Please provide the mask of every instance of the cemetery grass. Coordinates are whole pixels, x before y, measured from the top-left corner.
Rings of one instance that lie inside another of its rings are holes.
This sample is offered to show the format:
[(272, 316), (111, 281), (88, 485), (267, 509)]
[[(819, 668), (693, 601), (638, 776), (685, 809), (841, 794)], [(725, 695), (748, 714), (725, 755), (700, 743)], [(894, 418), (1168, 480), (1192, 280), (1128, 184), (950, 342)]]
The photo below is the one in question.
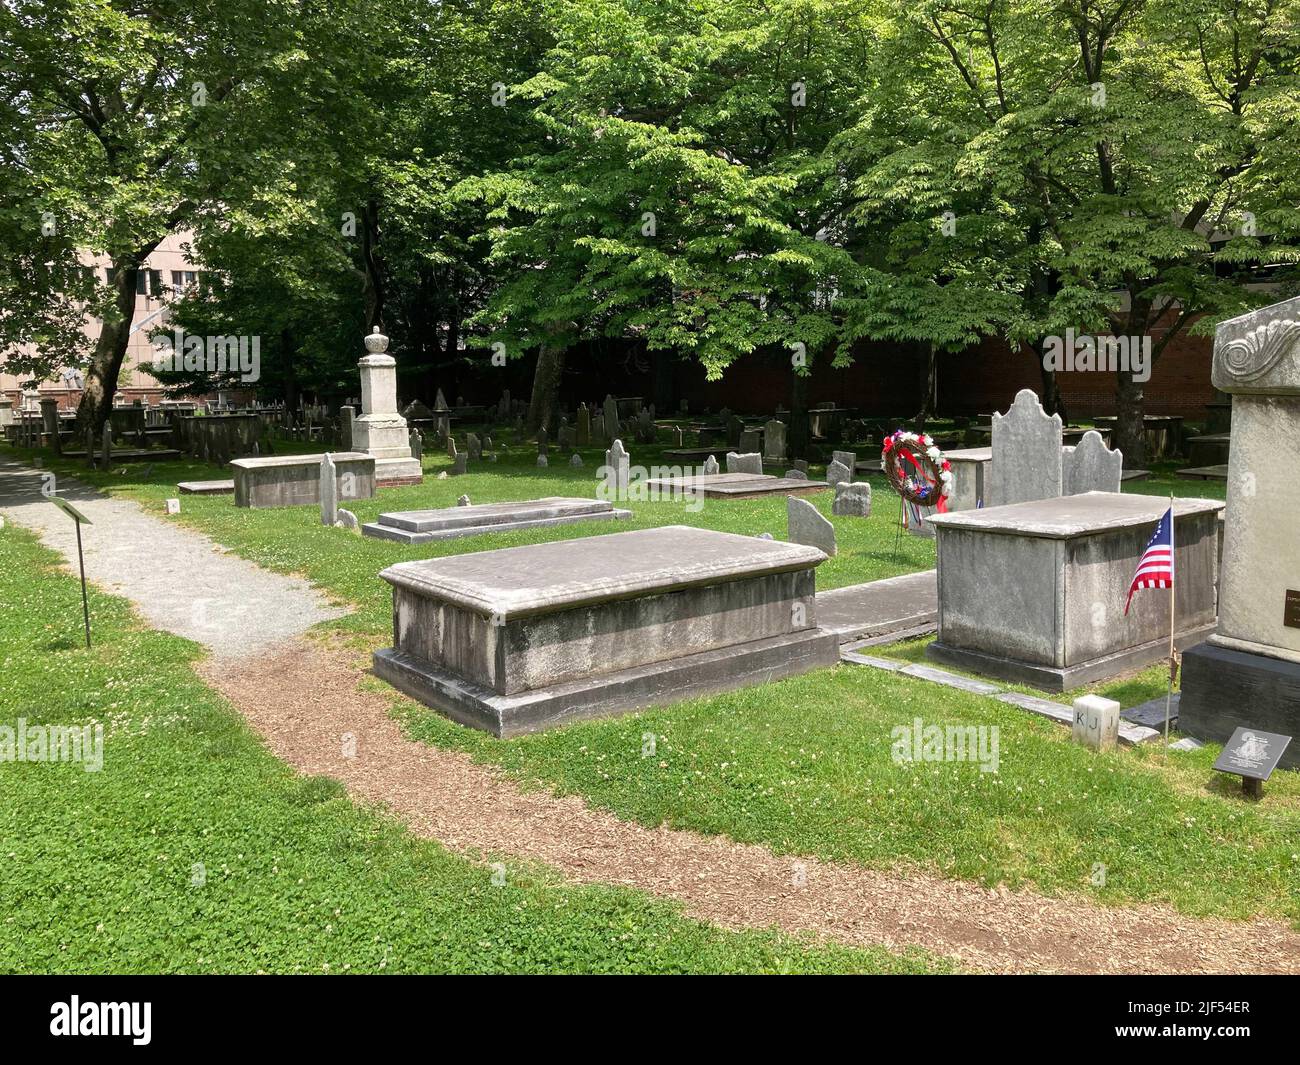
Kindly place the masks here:
[[(842, 666), (769, 685), (504, 742), (458, 726), (399, 696), (393, 702), (413, 736), (503, 767), (523, 783), (579, 796), (628, 820), (711, 833), (793, 854), (886, 868), (917, 867), (987, 884), (1032, 885), (1047, 893), (1082, 893), (1111, 904), (1165, 901), (1192, 915), (1300, 917), (1300, 785), (1295, 774), (1276, 774), (1262, 804), (1242, 804), (1230, 779), (1210, 771), (1218, 746), (1169, 754), (1142, 747), (1099, 756), (1072, 745), (1064, 728), (990, 699), (863, 667)], [(708, 502), (694, 515), (671, 503), (631, 503), (635, 519), (484, 536), (410, 548), (321, 527), (313, 507), (260, 511), (235, 509), (228, 498), (185, 498), (180, 518), (254, 562), (304, 576), (357, 608), (332, 626), (355, 632), (359, 650), (387, 645), (392, 613), (388, 588), (375, 574), (394, 561), (674, 523), (697, 524), (752, 535), (766, 530), (783, 539), (785, 499)], [(463, 491), (476, 502), (571, 494), (590, 497), (595, 453), (586, 453), (586, 470), (536, 469), (522, 456), (462, 477), (389, 491), (353, 507), (364, 522), (384, 510), (452, 505)], [(933, 566), (933, 543), (904, 535), (894, 560), (895, 516), (878, 503), (871, 519), (834, 519), (842, 553), (821, 567), (818, 587), (824, 589)], [(925, 724), (998, 725), (1001, 738), (1001, 772), (982, 774), (975, 764), (898, 766), (890, 756), (892, 729), (919, 716)], [(157, 514), (179, 476), (159, 467), (150, 483), (110, 473), (85, 478), (135, 497)], [(1142, 675), (1098, 688), (1132, 705), (1164, 692), (1163, 680)], [(1202, 484), (1169, 478), (1176, 495), (1198, 495)], [(656, 736), (658, 756), (642, 758), (643, 733)], [(829, 516), (830, 493), (808, 497)], [(426, 455), (426, 472), (434, 475), (446, 460)], [(212, 467), (189, 467), (185, 476), (214, 477)], [(1105, 884), (1093, 884), (1095, 862), (1106, 866)], [(877, 478), (872, 481), (878, 501), (890, 500)], [(1159, 481), (1140, 483), (1163, 495), (1169, 488)]]
[(726, 932), (682, 917), (674, 904), (623, 888), (568, 886), (549, 869), (513, 864), (493, 870), (411, 836), (399, 823), (351, 803), (333, 779), (297, 775), (271, 756), (234, 711), (193, 673), (197, 645), (141, 627), (125, 601), (91, 588), (95, 648), (83, 648), (78, 583), (34, 537), (11, 524), (0, 533), (0, 593), (9, 608), (0, 617), (1, 724), (104, 724), (103, 769), (89, 773), (76, 763), (0, 762), (0, 971), (9, 973), (214, 972), (949, 972), (947, 962), (923, 954), (854, 949), (765, 932)]

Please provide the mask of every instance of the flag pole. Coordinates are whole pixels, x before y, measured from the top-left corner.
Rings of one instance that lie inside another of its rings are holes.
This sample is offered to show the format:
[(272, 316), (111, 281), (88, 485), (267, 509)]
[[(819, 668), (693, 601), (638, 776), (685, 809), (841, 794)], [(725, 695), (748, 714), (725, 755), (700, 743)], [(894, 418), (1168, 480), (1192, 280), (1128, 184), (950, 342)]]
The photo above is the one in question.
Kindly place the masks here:
[(1170, 594), (1169, 600), (1170, 608), (1169, 665), (1164, 730), (1164, 743), (1167, 754), (1169, 742), (1172, 690), (1176, 670), (1175, 633), (1175, 585), (1176, 581), (1174, 519), (1172, 511), (1174, 497), (1171, 490), (1169, 511), (1170, 519), (1170, 574), (1171, 578), (1169, 582)]

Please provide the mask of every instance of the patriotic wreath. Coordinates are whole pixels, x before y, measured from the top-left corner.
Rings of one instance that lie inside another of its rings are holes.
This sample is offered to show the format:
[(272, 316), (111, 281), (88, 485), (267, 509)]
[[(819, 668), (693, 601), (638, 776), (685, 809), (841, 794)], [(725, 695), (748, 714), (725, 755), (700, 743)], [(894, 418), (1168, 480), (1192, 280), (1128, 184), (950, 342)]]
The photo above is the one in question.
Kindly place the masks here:
[(884, 440), (882, 452), (882, 467), (891, 488), (900, 495), (905, 502), (918, 506), (933, 506), (939, 514), (947, 511), (947, 499), (952, 489), (951, 465), (929, 435), (909, 433), (900, 429)]

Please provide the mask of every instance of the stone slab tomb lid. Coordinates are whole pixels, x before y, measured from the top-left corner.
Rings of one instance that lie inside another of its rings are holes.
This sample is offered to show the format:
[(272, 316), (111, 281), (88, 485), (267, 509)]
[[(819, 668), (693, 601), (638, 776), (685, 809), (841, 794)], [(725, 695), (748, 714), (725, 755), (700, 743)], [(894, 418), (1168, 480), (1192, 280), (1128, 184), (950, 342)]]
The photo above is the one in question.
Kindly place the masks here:
[(1212, 384), (1225, 393), (1282, 394), (1300, 394), (1300, 296), (1250, 312), (1219, 324), (1216, 329), (1213, 353)]
[(612, 511), (611, 502), (573, 497), (545, 497), (537, 499), (519, 502), (502, 502), (476, 505), (468, 503), (447, 508), (391, 512), (383, 513), (377, 518), (380, 525), (416, 532), (427, 532), (471, 526), (487, 526), (579, 514), (596, 515)]
[[(1151, 524), (1159, 520), (1171, 503), (1164, 497), (1120, 493), (1090, 492), (1078, 495), (927, 516), (926, 521), (937, 527), (947, 529), (963, 529), (1010, 535), (1055, 539), (1070, 539), (1106, 531)], [(1175, 518), (1193, 514), (1218, 512), (1225, 507), (1224, 501), (1198, 498), (1176, 498), (1172, 503)]]
[[(244, 469), (257, 469), (306, 465), (319, 466), (325, 456), (324, 452), (319, 454), (298, 454), (278, 456), (247, 457), (230, 461), (228, 465)], [(333, 462), (373, 461), (374, 457), (366, 452), (330, 452)]]
[(379, 575), (390, 584), (503, 621), (598, 603), (811, 568), (826, 560), (826, 555), (815, 548), (690, 527), (670, 526), (401, 563), (383, 570)]

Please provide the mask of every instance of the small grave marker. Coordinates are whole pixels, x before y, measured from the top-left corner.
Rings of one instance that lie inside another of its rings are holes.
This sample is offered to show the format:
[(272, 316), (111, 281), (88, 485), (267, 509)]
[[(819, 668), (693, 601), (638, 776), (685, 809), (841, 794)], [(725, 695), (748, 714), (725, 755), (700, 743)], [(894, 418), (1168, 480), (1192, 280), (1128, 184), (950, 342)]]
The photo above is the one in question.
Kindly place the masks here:
[(1293, 737), (1238, 726), (1225, 746), (1221, 754), (1213, 766), (1214, 770), (1241, 776), (1243, 794), (1249, 798), (1256, 799), (1262, 798), (1262, 784), (1270, 777)]

